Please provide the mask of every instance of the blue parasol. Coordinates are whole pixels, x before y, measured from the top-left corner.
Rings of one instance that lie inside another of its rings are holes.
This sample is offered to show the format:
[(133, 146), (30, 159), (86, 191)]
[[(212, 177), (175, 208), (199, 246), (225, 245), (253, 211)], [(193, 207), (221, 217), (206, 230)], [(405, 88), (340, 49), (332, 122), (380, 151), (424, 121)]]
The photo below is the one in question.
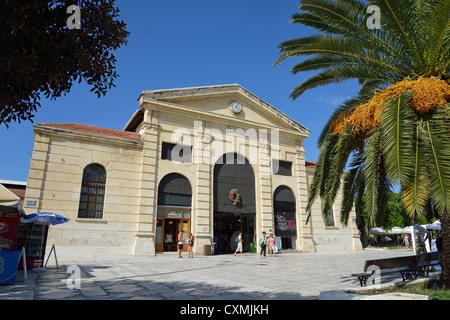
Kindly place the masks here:
[[(69, 221), (69, 219), (57, 214), (53, 213), (43, 212), (35, 213), (27, 215), (21, 218), (21, 223), (32, 223), (40, 225), (55, 225), (65, 223)], [(37, 272), (45, 271), (45, 268), (41, 268), (41, 259), (39, 259), (39, 267), (32, 269)], [(44, 228), (42, 230), (41, 247), (41, 253), (43, 250)], [(44, 258), (42, 256), (42, 261)]]
[(22, 217), (21, 220), (22, 223), (33, 223), (41, 225), (53, 225), (65, 223), (69, 221), (69, 219), (54, 213), (42, 212), (40, 213), (35, 213)]

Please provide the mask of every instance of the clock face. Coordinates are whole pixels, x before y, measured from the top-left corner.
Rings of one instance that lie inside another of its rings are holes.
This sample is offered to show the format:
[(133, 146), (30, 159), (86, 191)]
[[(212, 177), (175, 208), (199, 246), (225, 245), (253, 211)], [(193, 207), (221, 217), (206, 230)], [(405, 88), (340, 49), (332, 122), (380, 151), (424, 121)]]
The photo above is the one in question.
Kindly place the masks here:
[(238, 102), (234, 101), (232, 103), (231, 101), (230, 107), (231, 111), (236, 114), (240, 112), (241, 110), (241, 106)]

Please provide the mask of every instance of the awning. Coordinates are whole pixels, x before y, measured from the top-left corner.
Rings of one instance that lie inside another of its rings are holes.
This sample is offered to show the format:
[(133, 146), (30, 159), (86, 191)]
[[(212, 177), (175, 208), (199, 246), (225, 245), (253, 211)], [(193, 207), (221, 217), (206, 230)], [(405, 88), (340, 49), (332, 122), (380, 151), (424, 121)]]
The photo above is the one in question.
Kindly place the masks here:
[(388, 230), (386, 230), (382, 228), (377, 227), (369, 230), (369, 233), (372, 234), (407, 234), (411, 233), (411, 227), (406, 227), (402, 228), (398, 227), (393, 227), (392, 229)]
[(0, 213), (14, 215), (25, 215), (25, 213), (22, 206), (20, 198), (10, 191), (7, 188), (0, 184)]
[(435, 222), (426, 226), (426, 229), (431, 230), (441, 230), (441, 225), (440, 220), (436, 220)]

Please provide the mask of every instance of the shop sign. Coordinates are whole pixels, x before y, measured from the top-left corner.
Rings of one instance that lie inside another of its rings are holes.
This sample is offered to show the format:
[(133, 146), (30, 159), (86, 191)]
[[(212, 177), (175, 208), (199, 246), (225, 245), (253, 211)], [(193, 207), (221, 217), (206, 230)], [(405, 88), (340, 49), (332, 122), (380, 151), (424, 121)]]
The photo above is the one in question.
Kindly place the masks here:
[(15, 216), (13, 217), (0, 217), (0, 249), (8, 251), (10, 250), (14, 250), (15, 242), (17, 237), (17, 233), (19, 224), (20, 216)]
[(166, 213), (166, 217), (171, 218), (181, 218), (181, 214), (175, 210), (171, 210), (167, 212)]

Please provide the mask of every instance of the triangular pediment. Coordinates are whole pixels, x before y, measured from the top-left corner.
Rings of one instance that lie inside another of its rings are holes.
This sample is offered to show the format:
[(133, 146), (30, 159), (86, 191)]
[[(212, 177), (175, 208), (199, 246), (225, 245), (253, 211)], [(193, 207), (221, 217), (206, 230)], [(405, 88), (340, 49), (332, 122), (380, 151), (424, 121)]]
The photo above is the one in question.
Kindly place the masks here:
[[(141, 107), (148, 105), (159, 105), (164, 106), (167, 110), (171, 108), (195, 112), (200, 112), (206, 115), (215, 116), (219, 119), (222, 118), (227, 121), (246, 122), (257, 126), (279, 128), (293, 131), (309, 137), (310, 131), (280, 111), (238, 84), (211, 86), (145, 91), (140, 95), (139, 100)], [(240, 110), (234, 113), (230, 107), (232, 102), (238, 102), (240, 106)]]

